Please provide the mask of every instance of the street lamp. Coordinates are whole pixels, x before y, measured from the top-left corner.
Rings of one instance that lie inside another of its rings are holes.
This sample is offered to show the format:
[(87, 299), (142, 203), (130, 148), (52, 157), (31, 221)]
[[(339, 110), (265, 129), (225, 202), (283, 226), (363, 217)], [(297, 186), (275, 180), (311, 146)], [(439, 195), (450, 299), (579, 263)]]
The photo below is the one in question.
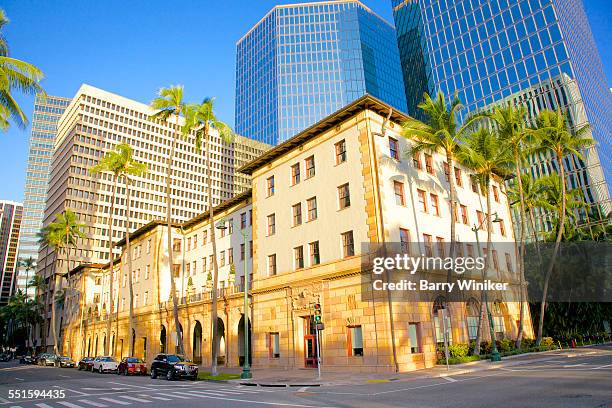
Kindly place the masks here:
[[(241, 229), (240, 232), (243, 237), (243, 241), (245, 250), (245, 254), (243, 262), (244, 264), (244, 333), (244, 357), (243, 370), (241, 374), (241, 379), (248, 379), (252, 378), (252, 374), (250, 370), (249, 361), (249, 342), (248, 319), (248, 289), (249, 285), (248, 281), (246, 248), (247, 248), (248, 231)], [(220, 230), (224, 230), (228, 228), (228, 225), (233, 225), (232, 219), (227, 220), (221, 220), (216, 224), (216, 228)]]
[[(501, 360), (501, 356), (497, 348), (495, 339), (493, 321), (487, 299), (487, 291), (484, 289), (483, 300), (485, 303), (489, 322), (490, 334), (492, 344), (491, 361), (494, 362)], [(478, 232), (479, 230), (487, 219), (487, 217), (484, 217), (478, 225), (474, 224), (472, 230), (475, 234), (478, 251), (480, 257), (483, 258), (482, 249), (480, 245), (479, 236)], [(498, 216), (497, 212), (496, 212), (492, 221), (494, 223), (498, 223), (502, 221)], [(480, 345), (475, 345), (475, 347), (480, 347)], [(487, 272), (485, 269), (485, 277)], [(488, 261), (487, 264), (488, 267)]]

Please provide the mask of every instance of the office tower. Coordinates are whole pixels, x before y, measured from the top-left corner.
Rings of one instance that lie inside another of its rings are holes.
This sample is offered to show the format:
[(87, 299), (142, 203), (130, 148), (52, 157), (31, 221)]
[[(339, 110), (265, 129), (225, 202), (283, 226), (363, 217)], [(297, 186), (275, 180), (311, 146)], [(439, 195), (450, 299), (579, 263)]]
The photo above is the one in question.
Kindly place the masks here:
[(17, 264), (17, 250), (22, 219), (23, 211), (23, 204), (15, 202), (0, 200), (0, 305), (6, 305), (12, 292)]
[[(58, 120), (72, 99), (48, 95), (44, 97), (38, 94), (35, 99), (29, 145), (28, 163), (25, 184), (23, 206), (23, 217), (19, 242), (18, 257), (22, 260), (30, 258), (37, 262), (39, 245), (37, 235), (42, 226), (49, 174), (49, 168), (54, 144)], [(20, 290), (25, 293), (27, 288), (29, 297), (34, 295), (34, 289), (28, 287), (29, 281), (36, 271), (30, 270), (26, 276), (26, 271), (22, 266), (18, 266), (18, 271), (15, 290)]]
[[(111, 175), (107, 173), (92, 175), (89, 170), (108, 152), (115, 149), (118, 144), (125, 142), (132, 146), (134, 158), (148, 166), (148, 174), (131, 178), (131, 230), (137, 229), (153, 219), (166, 219), (166, 182), (167, 160), (176, 123), (149, 121), (149, 117), (154, 111), (145, 104), (84, 84), (79, 89), (59, 121), (52, 160), (43, 227), (54, 221), (55, 215), (69, 209), (76, 213), (80, 222), (86, 225), (84, 232), (86, 237), (70, 250), (70, 269), (84, 263), (108, 262), (108, 217), (110, 212), (113, 183)], [(172, 217), (175, 222), (185, 221), (205, 211), (207, 207), (205, 152), (196, 150), (193, 134), (185, 138), (178, 138), (173, 164), (172, 187)], [(265, 146), (247, 141), (244, 147), (240, 146), (246, 139), (238, 135), (232, 145), (223, 144), (217, 134), (212, 134), (211, 170), (213, 203), (217, 204), (232, 197), (235, 191), (234, 168), (263, 152)], [(38, 273), (48, 280), (54, 271), (66, 271), (65, 255), (61, 254), (58, 258), (54, 248), (42, 245), (39, 252)], [(112, 239), (116, 242), (124, 236), (126, 215), (126, 194), (124, 180), (118, 180)]]
[(275, 146), (365, 94), (370, 94), (403, 111), (407, 108), (406, 103), (394, 27), (358, 1), (341, 0), (276, 6), (237, 42), (236, 95), (236, 129), (238, 133)]
[[(588, 123), (598, 146), (585, 152), (585, 163), (573, 157), (565, 160), (569, 183), (578, 182), (587, 202), (594, 208), (611, 208), (607, 182), (611, 176), (610, 126), (609, 115), (612, 98), (582, 3), (578, 0), (483, 1), (465, 0), (421, 1), (393, 0), (392, 4), (402, 62), (415, 64), (404, 68), (406, 92), (420, 95), (425, 91), (432, 92), (440, 90), (447, 95), (457, 94), (467, 108), (461, 114), (488, 109), (501, 102), (521, 100), (531, 107), (529, 111), (531, 120), (543, 109), (563, 108), (569, 112), (571, 127)], [(532, 159), (532, 166), (556, 168), (550, 157), (540, 157), (537, 165)], [(409, 112), (413, 113), (419, 98), (409, 98)]]

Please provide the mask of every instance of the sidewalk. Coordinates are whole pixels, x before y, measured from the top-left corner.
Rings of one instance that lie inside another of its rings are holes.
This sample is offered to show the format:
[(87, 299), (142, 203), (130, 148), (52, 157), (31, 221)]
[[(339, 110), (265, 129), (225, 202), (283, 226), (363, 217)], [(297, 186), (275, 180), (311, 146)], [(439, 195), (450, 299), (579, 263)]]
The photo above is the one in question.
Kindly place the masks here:
[[(448, 372), (446, 366), (440, 365), (430, 368), (402, 373), (389, 373), (379, 374), (332, 372), (326, 371), (322, 365), (321, 379), (317, 379), (317, 369), (311, 369), (252, 369), (253, 378), (248, 380), (228, 380), (232, 383), (255, 386), (274, 387), (334, 386), (349, 385), (356, 385), (368, 383), (402, 382), (420, 379), (446, 377), (515, 366), (548, 360), (559, 354), (567, 355), (567, 353), (580, 354), (588, 352), (588, 346), (573, 349), (553, 350), (541, 352), (535, 352), (505, 357), (499, 362), (494, 363), (488, 360), (481, 360), (463, 364), (451, 365)], [(220, 372), (238, 374), (242, 372), (240, 368), (220, 368)]]

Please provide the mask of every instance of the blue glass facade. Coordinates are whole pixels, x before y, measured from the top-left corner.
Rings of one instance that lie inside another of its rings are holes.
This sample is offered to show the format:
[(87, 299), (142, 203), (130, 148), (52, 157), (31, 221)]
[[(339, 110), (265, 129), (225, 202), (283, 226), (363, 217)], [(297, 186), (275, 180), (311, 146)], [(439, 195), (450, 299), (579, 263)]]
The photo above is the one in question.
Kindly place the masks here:
[(368, 93), (403, 111), (407, 108), (394, 28), (357, 1), (332, 1), (275, 7), (237, 43), (236, 130), (240, 134), (273, 145), (280, 143), (356, 99)]
[[(576, 159), (567, 159), (568, 171), (574, 172), (590, 202), (610, 205), (607, 182), (611, 176), (610, 122), (609, 117), (612, 98), (582, 3), (576, 0), (392, 0), (393, 9), (408, 101), (408, 112), (414, 114), (423, 92), (436, 92), (440, 90), (447, 95), (457, 94), (466, 107), (461, 114), (485, 109), (501, 101), (520, 100), (526, 102), (533, 118), (540, 110), (561, 107), (570, 113), (570, 119), (575, 126), (589, 122), (598, 146), (588, 153), (588, 162), (577, 167), (571, 164)], [(539, 162), (532, 162), (535, 175), (548, 173), (543, 167), (555, 167), (543, 157)]]

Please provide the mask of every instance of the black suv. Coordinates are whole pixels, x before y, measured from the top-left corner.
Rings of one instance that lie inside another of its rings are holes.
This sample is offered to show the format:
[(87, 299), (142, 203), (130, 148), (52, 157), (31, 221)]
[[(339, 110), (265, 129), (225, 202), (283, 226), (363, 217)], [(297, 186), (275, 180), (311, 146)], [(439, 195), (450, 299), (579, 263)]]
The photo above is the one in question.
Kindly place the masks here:
[(167, 380), (171, 380), (179, 378), (188, 378), (195, 381), (198, 376), (198, 366), (195, 364), (185, 359), (181, 356), (172, 354), (158, 354), (152, 363), (150, 370), (150, 378), (155, 379), (158, 375), (165, 376)]

